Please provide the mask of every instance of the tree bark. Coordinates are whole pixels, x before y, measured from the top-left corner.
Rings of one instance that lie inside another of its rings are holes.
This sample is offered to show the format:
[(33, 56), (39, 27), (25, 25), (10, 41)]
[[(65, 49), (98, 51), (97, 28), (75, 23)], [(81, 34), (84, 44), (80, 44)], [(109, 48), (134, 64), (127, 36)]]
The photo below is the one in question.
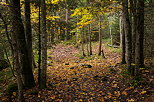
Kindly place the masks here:
[(135, 50), (136, 36), (136, 29), (137, 25), (136, 18), (136, 0), (130, 0), (131, 9), (132, 13), (132, 19), (131, 17), (132, 21), (132, 63), (136, 64), (135, 63)]
[(65, 16), (65, 20), (66, 24), (65, 29), (65, 42), (67, 40), (68, 36), (68, 14), (67, 1), (66, 3)]
[(120, 12), (119, 24), (120, 36), (120, 46), (122, 49), (122, 41), (123, 37), (122, 39), (123, 31), (122, 25), (123, 27), (122, 20), (122, 12)]
[(132, 52), (132, 42), (131, 44), (132, 41), (131, 36), (132, 38), (131, 33), (131, 27), (129, 18), (128, 7), (128, 1), (127, 0), (123, 0), (122, 2), (123, 8), (124, 21), (125, 35), (126, 49), (126, 60), (128, 71), (132, 74), (131, 64), (132, 62), (132, 54), (131, 56)]
[[(13, 36), (12, 36), (13, 54), (14, 65), (15, 69), (17, 82), (18, 90), (18, 102), (24, 102), (23, 87), (25, 86), (23, 86), (22, 71), (22, 64), (20, 60), (21, 56), (20, 57), (20, 52), (19, 48), (20, 50), (19, 46), (20, 47), (18, 39), (19, 38), (15, 35)], [(18, 30), (15, 30), (15, 28), (12, 29), (16, 31)], [(15, 34), (15, 32), (13, 33)], [(10, 100), (11, 102), (11, 99)]]
[(35, 84), (33, 73), (31, 67), (32, 66), (28, 63), (31, 62), (28, 60), (30, 60), (28, 56), (29, 56), (28, 50), (26, 42), (24, 27), (22, 22), (21, 15), (20, 4), (20, 0), (11, 0), (10, 4), (12, 4), (8, 7), (10, 7), (10, 10), (12, 14), (12, 27), (14, 32), (14, 36), (18, 37), (17, 38), (17, 43), (19, 47), (18, 46), (20, 60), (22, 73), (22, 77), (25, 89), (26, 88), (32, 88)]
[(87, 50), (86, 48), (88, 57), (90, 55), (89, 50), (89, 41), (88, 36), (89, 38), (89, 34), (88, 32), (87, 34), (85, 30), (86, 35), (86, 46)]
[(81, 37), (82, 41), (81, 43), (83, 43), (81, 45), (82, 49), (81, 47), (82, 51), (82, 54), (85, 58), (86, 55), (84, 51), (84, 28), (82, 28), (81, 32), (82, 36), (81, 34), (82, 38)]
[(30, 69), (32, 69), (33, 54), (32, 51), (33, 53), (32, 48), (32, 33), (31, 26), (30, 13), (31, 15), (30, 6), (30, 0), (24, 0), (25, 6), (24, 5), (25, 13), (25, 27), (26, 41), (28, 49), (29, 57), (29, 61), (30, 67), (29, 65)]
[(91, 24), (89, 24), (89, 31), (88, 29), (89, 33), (89, 54), (92, 55), (92, 48), (91, 35)]
[[(121, 38), (122, 42), (121, 40), (122, 45), (121, 43), (122, 51), (122, 59), (121, 64), (126, 64), (126, 56), (125, 58), (126, 54), (125, 56), (126, 52), (126, 48), (125, 41), (125, 37), (124, 24), (122, 19), (121, 26)], [(123, 18), (123, 17), (122, 16), (122, 18)]]
[(135, 57), (136, 71), (136, 75), (140, 74), (139, 73), (139, 68), (145, 67), (144, 66), (144, 55), (143, 51), (144, 49), (143, 45), (144, 37), (144, 0), (136, 0), (138, 1), (137, 4), (137, 27), (136, 31), (137, 29), (136, 36), (136, 42)]
[(45, 0), (42, 0), (41, 4), (41, 8), (42, 14), (41, 12), (42, 22), (42, 63), (41, 74), (40, 83), (40, 87), (41, 89), (46, 88), (46, 78), (47, 64), (47, 38), (46, 23), (46, 5)]
[(102, 55), (103, 58), (105, 58), (104, 53), (102, 47), (102, 23), (101, 25), (102, 20), (102, 16), (100, 16), (99, 19), (99, 24), (100, 22), (99, 27), (99, 43), (98, 56)]
[(111, 23), (110, 25), (111, 18), (110, 17), (108, 18), (109, 22), (109, 27), (110, 39), (111, 47), (113, 45), (113, 41), (112, 30)]
[(41, 16), (40, 18), (41, 14), (41, 0), (39, 0), (39, 9), (38, 16), (39, 14), (38, 28), (38, 82), (40, 86), (41, 71), (41, 28), (40, 30), (41, 24)]

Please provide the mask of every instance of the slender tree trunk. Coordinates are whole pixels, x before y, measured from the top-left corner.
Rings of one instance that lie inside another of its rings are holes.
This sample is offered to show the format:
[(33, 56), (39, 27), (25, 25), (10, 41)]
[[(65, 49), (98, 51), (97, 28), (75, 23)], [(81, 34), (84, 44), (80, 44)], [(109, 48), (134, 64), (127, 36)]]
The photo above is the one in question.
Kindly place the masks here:
[(144, 49), (143, 45), (144, 37), (144, 0), (136, 0), (138, 1), (137, 4), (137, 27), (136, 31), (137, 29), (136, 36), (136, 42), (135, 57), (136, 71), (136, 75), (140, 74), (139, 73), (139, 68), (145, 67), (144, 66), (144, 55), (143, 51)]
[(89, 37), (89, 54), (92, 55), (92, 49), (91, 36), (91, 24), (89, 24), (89, 31), (88, 29)]
[[(126, 54), (125, 56), (126, 52), (126, 48), (125, 41), (125, 35), (124, 26), (124, 22), (121, 22), (121, 38), (122, 42), (121, 40), (122, 45), (121, 43), (122, 49), (122, 59), (121, 64), (126, 64), (126, 56), (125, 58)], [(122, 19), (122, 21), (123, 21), (123, 20)]]
[[(65, 42), (67, 40), (68, 36), (68, 8), (66, 6), (65, 13), (66, 11), (65, 18), (66, 25), (65, 32)], [(66, 4), (67, 6), (67, 3)]]
[(47, 39), (46, 24), (46, 5), (45, 0), (42, 0), (41, 5), (42, 14), (41, 12), (42, 21), (42, 62), (41, 75), (40, 84), (40, 88), (43, 88), (41, 89), (46, 88), (46, 79), (47, 81), (46, 77), (47, 63)]
[(98, 53), (99, 57), (101, 54), (103, 58), (105, 58), (104, 53), (102, 47), (102, 23), (101, 25), (102, 20), (102, 16), (100, 16), (99, 19), (100, 24), (99, 25), (99, 48)]
[(82, 49), (81, 47), (82, 51), (82, 55), (85, 56), (86, 56), (84, 50), (84, 28), (82, 28), (81, 32), (82, 36), (81, 34), (82, 38), (81, 37), (82, 41), (81, 43), (83, 43), (81, 45)]
[(136, 29), (137, 25), (136, 22), (137, 24), (136, 19), (136, 0), (130, 0), (131, 9), (132, 13), (132, 19), (131, 17), (132, 21), (132, 63), (135, 63), (135, 50), (136, 36)]
[(111, 45), (113, 45), (113, 41), (112, 30), (111, 23), (110, 25), (111, 18), (110, 17), (108, 18), (109, 22), (109, 29), (110, 37), (110, 41)]
[(86, 48), (88, 57), (90, 55), (89, 50), (89, 40), (88, 42), (89, 38), (88, 40), (89, 34), (90, 33), (87, 34), (85, 30), (86, 36), (86, 46), (87, 50)]
[(122, 39), (123, 30), (122, 25), (123, 27), (122, 20), (122, 12), (120, 12), (119, 24), (120, 34), (120, 46), (122, 49), (122, 41), (123, 37)]
[(101, 15), (99, 18), (99, 24), (100, 22), (99, 27), (99, 46), (98, 53), (99, 57), (101, 54), (102, 42), (102, 37), (101, 32), (102, 34), (101, 29), (102, 25), (101, 24)]
[[(76, 34), (76, 45), (78, 49), (79, 46), (78, 42), (79, 38), (79, 30), (78, 25), (76, 27), (77, 27)], [(78, 24), (79, 20), (79, 17), (77, 15), (77, 24)]]
[(129, 18), (128, 7), (128, 1), (127, 0), (123, 0), (122, 4), (123, 6), (124, 21), (125, 35), (126, 49), (126, 59), (128, 71), (132, 74), (131, 64), (132, 62), (132, 54), (131, 56), (132, 52), (132, 45), (131, 41), (132, 43), (131, 36), (132, 38), (131, 33), (131, 27)]
[(35, 84), (33, 73), (31, 67), (31, 65), (29, 63), (29, 55), (27, 46), (26, 41), (24, 28), (21, 17), (20, 2), (20, 0), (11, 0), (10, 10), (12, 14), (12, 27), (14, 32), (14, 36), (18, 37), (17, 38), (17, 41), (19, 45), (18, 44), (19, 48), (18, 46), (20, 60), (22, 71), (22, 77), (24, 84), (25, 88), (32, 88)]
[[(40, 85), (41, 71), (41, 28), (40, 30), (41, 24), (41, 17), (40, 19), (41, 13), (41, 0), (39, 0), (39, 12), (38, 16), (39, 14), (38, 28), (38, 81), (39, 85)], [(40, 87), (40, 86), (39, 86), (39, 87)]]

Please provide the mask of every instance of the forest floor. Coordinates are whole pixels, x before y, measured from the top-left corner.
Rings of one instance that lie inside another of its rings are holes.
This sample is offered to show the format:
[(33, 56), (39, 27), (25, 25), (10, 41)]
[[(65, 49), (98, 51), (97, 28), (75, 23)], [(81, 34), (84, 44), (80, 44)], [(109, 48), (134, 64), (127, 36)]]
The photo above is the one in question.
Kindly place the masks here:
[[(47, 81), (47, 88), (43, 90), (38, 90), (36, 87), (25, 92), (25, 96), (26, 102), (154, 102), (151, 98), (154, 97), (148, 98), (148, 97), (154, 94), (154, 82), (153, 77), (149, 70), (143, 68), (141, 77), (135, 78), (129, 76), (126, 70), (126, 65), (120, 65), (120, 52), (113, 51), (117, 48), (112, 48), (112, 50), (108, 47), (104, 47), (105, 58), (100, 57), (102, 56), (97, 56), (97, 43), (94, 47), (93, 54), (94, 55), (86, 57), (82, 57), (79, 53), (80, 52), (75, 46), (59, 44), (54, 47), (48, 50), (48, 58)], [(17, 95), (13, 93), (14, 97)]]

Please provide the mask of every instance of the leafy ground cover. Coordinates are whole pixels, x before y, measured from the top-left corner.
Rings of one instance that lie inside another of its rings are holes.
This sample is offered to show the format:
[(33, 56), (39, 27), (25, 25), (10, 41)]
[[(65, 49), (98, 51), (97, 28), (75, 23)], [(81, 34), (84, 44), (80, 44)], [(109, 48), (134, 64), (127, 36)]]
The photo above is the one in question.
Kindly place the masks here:
[[(97, 43), (94, 47), (94, 55), (92, 56), (83, 57), (79, 56), (79, 50), (71, 45), (67, 45), (59, 44), (52, 48), (48, 50), (48, 59), (47, 80), (48, 80), (46, 89), (42, 90), (37, 89), (37, 87), (34, 88), (25, 92), (25, 98), (27, 102), (153, 102), (152, 97), (153, 99), (154, 87), (154, 82), (152, 73), (149, 69), (143, 68), (141, 77), (136, 78), (130, 77), (126, 69), (125, 65), (120, 65), (120, 56), (119, 52), (114, 51), (106, 47), (104, 49), (106, 59), (104, 59), (96, 55), (97, 51)], [(14, 92), (12, 96), (13, 101), (15, 101), (16, 93)], [(3, 100), (7, 100), (5, 97)], [(34, 73), (37, 75), (37, 72)], [(147, 97), (152, 96), (149, 98)]]

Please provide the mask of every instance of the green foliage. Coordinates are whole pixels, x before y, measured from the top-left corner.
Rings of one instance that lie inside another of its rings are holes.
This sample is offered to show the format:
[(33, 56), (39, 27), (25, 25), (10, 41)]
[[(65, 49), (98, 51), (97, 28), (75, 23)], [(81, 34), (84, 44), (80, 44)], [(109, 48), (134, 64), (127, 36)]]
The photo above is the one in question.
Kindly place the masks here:
[(140, 76), (137, 76), (133, 78), (135, 79), (132, 80), (132, 85), (135, 87), (139, 86), (141, 81), (144, 79)]
[(77, 36), (73, 36), (70, 40), (64, 41), (61, 42), (65, 45), (76, 45), (76, 38), (75, 37)]
[(0, 60), (0, 71), (3, 69), (7, 68), (8, 66), (9, 68), (9, 64), (5, 61), (7, 60)]
[(7, 87), (6, 92), (9, 93), (16, 92), (18, 89), (17, 83), (10, 83)]

